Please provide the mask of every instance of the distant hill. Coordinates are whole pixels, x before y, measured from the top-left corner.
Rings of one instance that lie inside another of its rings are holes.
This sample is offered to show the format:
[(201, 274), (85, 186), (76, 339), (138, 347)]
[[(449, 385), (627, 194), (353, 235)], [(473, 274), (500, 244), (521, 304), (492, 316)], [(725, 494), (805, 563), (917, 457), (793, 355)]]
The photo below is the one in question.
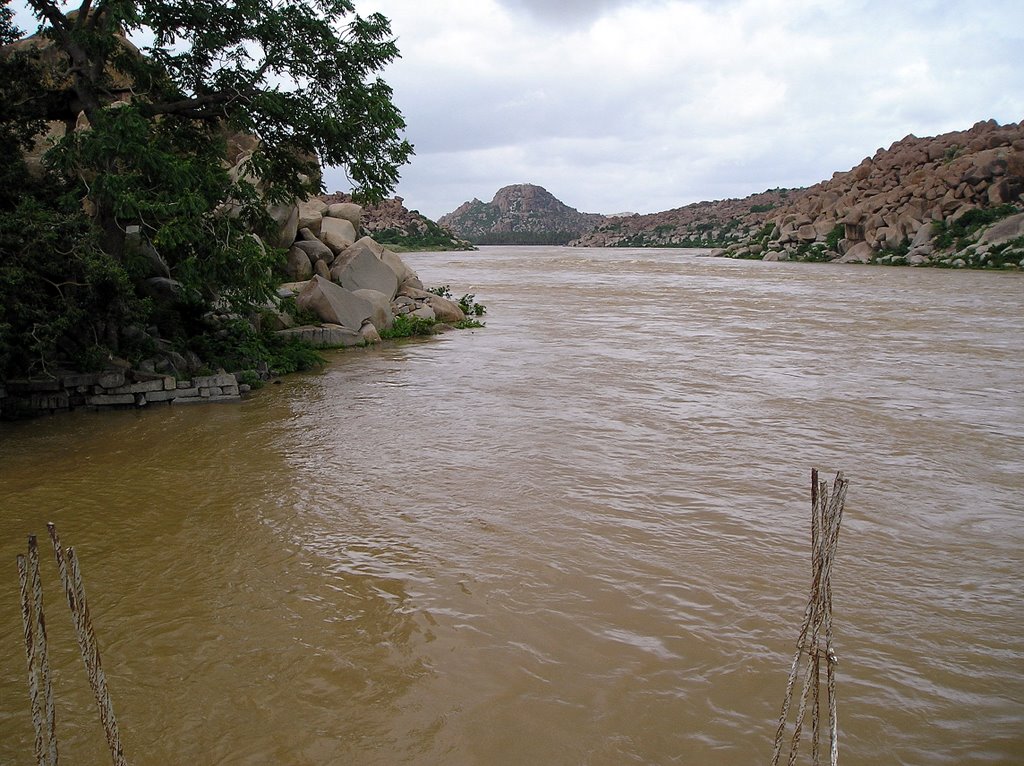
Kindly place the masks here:
[(699, 202), (666, 211), (644, 215), (628, 214), (607, 218), (591, 231), (585, 233), (571, 243), (576, 246), (599, 247), (711, 247), (718, 248), (742, 241), (761, 229), (770, 214), (799, 196), (803, 190), (773, 189), (740, 199)]
[(582, 213), (564, 204), (542, 187), (530, 184), (518, 184), (504, 187), (497, 192), (489, 204), (474, 198), (437, 220), (440, 225), (449, 229), (458, 236), (477, 244), (567, 244), (604, 221), (603, 215)]

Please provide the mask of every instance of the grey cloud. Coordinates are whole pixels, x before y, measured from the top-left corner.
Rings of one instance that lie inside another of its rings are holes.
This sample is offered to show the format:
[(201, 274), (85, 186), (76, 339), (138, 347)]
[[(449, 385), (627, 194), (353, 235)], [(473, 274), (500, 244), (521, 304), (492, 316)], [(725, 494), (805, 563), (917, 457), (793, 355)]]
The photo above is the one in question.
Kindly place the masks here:
[(524, 11), (537, 19), (562, 25), (572, 25), (585, 24), (618, 7), (636, 4), (636, 0), (498, 0), (500, 4), (514, 11)]

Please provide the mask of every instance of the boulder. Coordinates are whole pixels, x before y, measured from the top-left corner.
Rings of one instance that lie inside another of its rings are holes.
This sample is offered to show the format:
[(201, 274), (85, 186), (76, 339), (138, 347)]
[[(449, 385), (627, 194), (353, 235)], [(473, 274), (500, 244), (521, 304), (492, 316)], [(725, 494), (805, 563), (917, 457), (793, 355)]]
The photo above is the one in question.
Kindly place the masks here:
[(806, 243), (811, 243), (815, 241), (818, 235), (815, 226), (811, 224), (805, 224), (798, 229), (796, 233), (797, 240)]
[(325, 261), (328, 266), (335, 260), (335, 253), (326, 245), (317, 239), (311, 240), (300, 240), (295, 242), (293, 246), (303, 251), (308, 257), (312, 264), (319, 260)]
[(286, 259), (285, 272), (291, 280), (296, 281), (308, 280), (313, 275), (313, 267), (310, 259), (304, 251), (296, 246), (292, 246), (288, 251), (286, 255)]
[(321, 226), (320, 238), (336, 255), (350, 246), (356, 241), (356, 231), (351, 222), (345, 219), (330, 217), (322, 219)]
[(978, 244), (982, 245), (987, 244), (992, 245), (1001, 243), (1024, 236), (1024, 212), (1007, 217), (995, 223), (986, 230), (978, 240)]
[(417, 279), (416, 273), (395, 253), (384, 248), (380, 256), (380, 260), (394, 272), (398, 280), (399, 286), (411, 279)]
[(285, 283), (284, 283), (278, 287), (277, 294), (279, 298), (284, 298), (295, 297), (305, 289), (309, 281), (307, 280)]
[(835, 262), (842, 263), (869, 263), (875, 255), (874, 251), (867, 242), (859, 242), (852, 247), (840, 258)]
[(355, 203), (335, 203), (327, 206), (325, 215), (329, 217), (346, 220), (353, 224), (355, 231), (359, 229), (363, 212), (363, 208), (359, 205)]
[(323, 201), (316, 197), (298, 202), (299, 213), (298, 224), (299, 228), (308, 228), (313, 234), (319, 234), (321, 227), (321, 222), (327, 207)]
[(446, 298), (428, 292), (425, 301), (433, 310), (438, 320), (449, 323), (456, 323), (464, 321), (466, 319), (465, 315), (459, 306), (454, 302)]
[(392, 270), (374, 255), (369, 247), (357, 243), (349, 248), (336, 259), (331, 269), (331, 279), (349, 290), (370, 289), (385, 294), (389, 302), (396, 294), (398, 287), (398, 278)]
[(431, 306), (425, 305), (409, 313), (408, 315), (429, 321), (434, 321), (437, 317)]
[(931, 242), (934, 230), (934, 224), (929, 222), (921, 226), (916, 233), (911, 243), (911, 250), (914, 250)]
[(338, 325), (353, 331), (358, 331), (365, 320), (370, 319), (373, 314), (373, 305), (363, 298), (355, 295), (349, 290), (316, 274), (297, 297), (298, 308), (312, 311), (326, 323)]
[(380, 258), (385, 248), (370, 236), (364, 236), (358, 240), (355, 244), (360, 246), (364, 246), (369, 249), (376, 257)]
[(267, 237), (267, 241), (274, 246), (284, 248), (290, 247), (295, 240), (298, 231), (299, 207), (294, 203), (283, 205), (267, 205), (267, 211), (275, 225)]
[(373, 307), (373, 314), (371, 318), (372, 323), (378, 331), (390, 328), (393, 323), (393, 317), (390, 299), (384, 294), (375, 290), (369, 289), (359, 289), (353, 291), (353, 294), (368, 301)]
[(360, 334), (366, 344), (380, 343), (382, 339), (377, 329), (372, 322), (366, 322), (360, 330)]
[(314, 274), (321, 276), (325, 279), (330, 280), (330, 269), (326, 262), (322, 260), (318, 260), (314, 263), (313, 270)]

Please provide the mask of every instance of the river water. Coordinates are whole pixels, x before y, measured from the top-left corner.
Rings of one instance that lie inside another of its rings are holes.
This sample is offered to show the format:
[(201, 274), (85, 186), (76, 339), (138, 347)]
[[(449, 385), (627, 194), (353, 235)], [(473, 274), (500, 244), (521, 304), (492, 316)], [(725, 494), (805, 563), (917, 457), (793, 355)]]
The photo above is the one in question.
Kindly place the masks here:
[[(810, 581), (808, 472), (843, 470), (851, 483), (833, 576), (841, 755), (844, 764), (1020, 764), (1024, 758), (1024, 283), (1022, 275), (708, 259), (689, 251), (487, 247), (476, 253), (407, 255), (427, 285), (446, 283), (488, 305), (487, 328), (376, 349), (337, 352), (325, 369), (268, 386), (241, 403), (70, 415), (0, 426), (0, 764), (32, 763), (32, 738), (14, 560), (26, 537), (52, 520), (80, 558), (126, 752), (132, 764), (474, 764), (767, 764)], [(43, 570), (63, 763), (109, 763), (49, 554)]]

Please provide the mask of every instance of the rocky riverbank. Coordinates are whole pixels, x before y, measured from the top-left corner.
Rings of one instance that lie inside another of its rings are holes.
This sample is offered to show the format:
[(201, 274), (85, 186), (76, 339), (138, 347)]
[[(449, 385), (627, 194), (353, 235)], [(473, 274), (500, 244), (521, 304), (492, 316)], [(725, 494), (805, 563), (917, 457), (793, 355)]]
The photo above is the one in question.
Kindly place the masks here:
[[(287, 247), (286, 280), (258, 317), (248, 318), (287, 339), (297, 339), (311, 347), (321, 349), (371, 345), (379, 342), (397, 322), (418, 322), (439, 331), (468, 320), (459, 303), (425, 289), (417, 275), (397, 254), (363, 233), (363, 207), (350, 202), (328, 204), (323, 198), (311, 198), (272, 210), (281, 228), (273, 235), (279, 245)], [(219, 371), (203, 375), (204, 362), (193, 354), (180, 354), (169, 344), (154, 337), (157, 353), (134, 366), (123, 360), (111, 360), (108, 369), (98, 372), (56, 371), (38, 378), (7, 381), (0, 385), (0, 417), (7, 418), (73, 409), (131, 408), (157, 404), (177, 404), (236, 400), (253, 385), (275, 373), (266, 366), (256, 370)], [(174, 301), (183, 291), (167, 276), (158, 276), (159, 293), (165, 301)], [(214, 328), (240, 319), (227, 311), (208, 315), (205, 320)]]
[(718, 256), (776, 261), (798, 260), (964, 268), (1024, 269), (1024, 123), (1001, 125), (991, 120), (977, 123), (969, 129), (923, 138), (910, 135), (866, 158), (856, 166), (810, 188), (770, 190), (741, 199), (699, 203), (656, 214), (609, 220), (571, 243), (578, 246), (623, 247), (711, 247)]

